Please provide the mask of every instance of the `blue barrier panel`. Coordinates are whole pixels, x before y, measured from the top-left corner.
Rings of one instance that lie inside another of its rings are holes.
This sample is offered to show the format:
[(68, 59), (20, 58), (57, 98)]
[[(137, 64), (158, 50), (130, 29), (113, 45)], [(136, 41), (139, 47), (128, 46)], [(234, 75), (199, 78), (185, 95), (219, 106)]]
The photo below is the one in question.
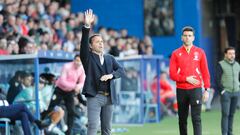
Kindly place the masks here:
[[(38, 86), (39, 79), (39, 75), (40, 71), (43, 71), (43, 65), (51, 63), (57, 63), (70, 61), (74, 58), (75, 54), (71, 53), (62, 52), (62, 51), (57, 52), (51, 51), (41, 52), (41, 51), (37, 54), (33, 54), (15, 55), (1, 56), (0, 59), (0, 85), (6, 95), (7, 93), (9, 80), (13, 77), (16, 71), (27, 71), (31, 73), (34, 73), (35, 96), (36, 109), (35, 116), (40, 119), (39, 103)], [(35, 135), (39, 135), (41, 133), (36, 128)]]
[[(160, 71), (168, 71), (168, 61), (161, 56), (135, 56), (137, 57), (122, 58), (117, 60), (122, 64), (126, 71), (126, 76), (120, 79), (116, 80), (116, 90), (118, 91), (118, 95), (120, 103), (119, 105), (115, 106), (113, 117), (113, 123), (118, 124), (142, 124), (145, 122), (159, 122), (161, 115), (159, 91), (159, 85), (157, 82), (157, 94), (153, 95), (152, 91), (151, 86), (155, 77), (159, 79)], [(47, 52), (40, 52), (37, 54), (17, 55), (5, 56), (0, 56), (0, 84), (7, 84), (9, 80), (14, 74), (18, 70), (27, 70), (35, 73), (35, 84), (36, 116), (39, 117), (39, 108), (38, 93), (38, 89), (37, 89), (39, 73), (45, 72), (45, 68), (47, 67), (56, 75), (60, 73), (61, 66), (58, 66), (68, 61), (71, 61), (75, 55), (75, 54), (60, 52), (54, 52), (51, 51)], [(40, 134), (36, 130), (36, 135)], [(6, 87), (7, 90), (7, 86), (3, 86)], [(156, 99), (155, 101), (152, 99)]]
[[(158, 86), (157, 95), (153, 95), (151, 89), (151, 85), (155, 77), (159, 79), (159, 75), (161, 70), (168, 71), (168, 64), (169, 66), (168, 60), (163, 59), (163, 57), (159, 56), (137, 56), (133, 57), (118, 59), (125, 69), (126, 73), (126, 76), (116, 81), (116, 90), (118, 91), (119, 101), (119, 105), (115, 106), (113, 117), (113, 123), (118, 124), (142, 124), (146, 122), (159, 122), (161, 114), (160, 106), (159, 87), (159, 83)], [(154, 97), (158, 100), (152, 101)]]

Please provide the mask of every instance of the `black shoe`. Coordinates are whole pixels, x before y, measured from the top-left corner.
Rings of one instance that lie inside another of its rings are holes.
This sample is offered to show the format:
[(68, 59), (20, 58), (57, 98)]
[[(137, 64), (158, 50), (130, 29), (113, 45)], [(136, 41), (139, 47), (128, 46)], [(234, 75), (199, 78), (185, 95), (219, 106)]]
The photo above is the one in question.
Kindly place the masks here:
[(211, 111), (211, 109), (207, 109), (204, 111), (209, 112)]
[(85, 107), (87, 105), (87, 101), (83, 99), (85, 98), (82, 97), (82, 94), (78, 94), (77, 97), (80, 103), (84, 105)]
[(40, 130), (45, 128), (49, 126), (51, 123), (51, 119), (45, 119), (41, 121), (39, 120), (35, 120), (35, 122), (37, 126)]

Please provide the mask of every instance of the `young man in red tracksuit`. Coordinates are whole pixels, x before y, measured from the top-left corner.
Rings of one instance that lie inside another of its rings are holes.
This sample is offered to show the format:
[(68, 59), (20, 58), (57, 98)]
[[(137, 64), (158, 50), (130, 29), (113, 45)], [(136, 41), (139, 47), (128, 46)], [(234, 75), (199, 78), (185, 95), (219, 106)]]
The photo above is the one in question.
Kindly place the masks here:
[[(170, 68), (169, 70), (170, 74), (170, 78), (176, 82), (177, 86), (177, 99), (178, 105), (179, 127), (180, 135), (187, 135), (187, 121), (189, 109), (189, 104), (191, 107), (191, 112), (194, 134), (195, 135), (202, 135), (201, 116), (201, 110), (202, 100), (205, 101), (208, 99), (209, 95), (208, 90), (210, 87), (210, 77), (205, 53), (202, 49), (197, 47), (193, 45), (194, 38), (194, 30), (191, 26), (187, 26), (183, 28), (181, 38), (183, 42), (183, 45), (172, 53), (170, 61)], [(202, 86), (204, 86), (205, 89), (202, 95)]]

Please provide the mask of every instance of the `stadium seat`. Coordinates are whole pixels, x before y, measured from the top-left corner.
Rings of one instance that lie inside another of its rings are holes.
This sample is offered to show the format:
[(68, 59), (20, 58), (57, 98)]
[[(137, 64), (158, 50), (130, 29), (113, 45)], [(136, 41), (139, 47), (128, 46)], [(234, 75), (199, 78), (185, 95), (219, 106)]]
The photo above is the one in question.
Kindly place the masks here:
[(5, 127), (5, 135), (10, 135), (10, 127), (9, 122), (10, 124), (10, 119), (6, 118), (0, 118), (0, 127)]
[[(151, 101), (150, 101), (152, 98), (153, 97), (152, 94), (151, 90), (147, 90), (144, 94), (145, 98), (145, 102), (146, 102), (144, 107), (145, 107), (144, 119), (144, 123), (149, 122), (153, 122), (153, 121), (158, 123), (159, 121), (159, 115), (158, 104), (156, 103), (151, 103)], [(154, 113), (153, 117), (151, 117), (150, 113), (153, 113), (154, 111)]]

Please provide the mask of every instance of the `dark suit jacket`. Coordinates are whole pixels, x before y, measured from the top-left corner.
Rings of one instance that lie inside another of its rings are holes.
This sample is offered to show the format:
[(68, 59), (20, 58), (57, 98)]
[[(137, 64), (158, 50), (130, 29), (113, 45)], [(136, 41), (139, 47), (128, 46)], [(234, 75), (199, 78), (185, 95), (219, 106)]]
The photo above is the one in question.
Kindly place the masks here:
[[(100, 60), (98, 55), (92, 52), (91, 51), (89, 47), (89, 30), (91, 29), (83, 27), (82, 30), (82, 36), (80, 53), (80, 57), (85, 71), (86, 77), (82, 93), (86, 96), (91, 96), (93, 97), (97, 95), (97, 91), (99, 90), (100, 79), (103, 74), (103, 69), (100, 63)], [(106, 62), (107, 68), (107, 74), (113, 74), (113, 78), (110, 82), (110, 88), (111, 100), (113, 104), (117, 104), (118, 102), (117, 98), (117, 94), (115, 90), (114, 79), (121, 77), (123, 74), (124, 76), (124, 71), (123, 69), (113, 56), (106, 54), (104, 54), (104, 61)]]

